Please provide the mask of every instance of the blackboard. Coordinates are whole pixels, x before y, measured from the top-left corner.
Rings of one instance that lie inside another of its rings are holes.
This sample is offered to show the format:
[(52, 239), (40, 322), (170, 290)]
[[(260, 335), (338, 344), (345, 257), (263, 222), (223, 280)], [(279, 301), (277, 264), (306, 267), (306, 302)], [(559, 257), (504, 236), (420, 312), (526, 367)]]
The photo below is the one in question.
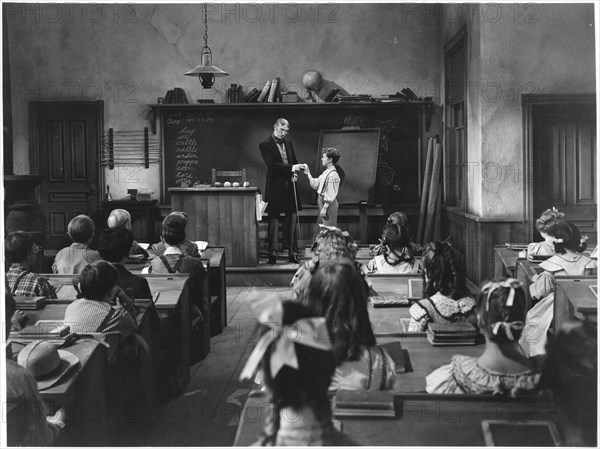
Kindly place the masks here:
[(316, 159), (316, 173), (320, 174), (324, 168), (321, 163), (322, 148), (333, 147), (339, 151), (340, 157), (338, 163), (346, 174), (339, 189), (337, 198), (339, 204), (357, 204), (362, 201), (372, 204), (374, 200), (373, 189), (375, 185), (377, 170), (378, 153), (380, 140), (380, 129), (368, 129), (326, 130), (320, 131), (320, 141)]
[[(160, 123), (163, 158), (162, 203), (170, 203), (169, 187), (181, 187), (181, 180), (186, 179), (191, 183), (211, 184), (213, 170), (246, 170), (249, 183), (264, 192), (266, 169), (258, 145), (272, 134), (274, 122), (280, 117), (285, 117), (291, 124), (287, 139), (293, 142), (298, 161), (309, 164), (314, 177), (320, 172), (312, 169), (320, 158), (321, 130), (340, 130), (349, 126), (363, 130), (380, 129), (375, 186), (366, 201), (382, 204), (402, 205), (407, 208), (419, 203), (418, 165), (419, 119), (418, 108), (411, 105), (367, 104), (363, 105), (317, 104), (300, 103), (296, 104), (224, 105), (159, 105), (156, 109)], [(340, 201), (355, 203), (366, 199), (362, 195), (345, 199), (345, 195), (352, 191), (353, 179), (366, 179), (372, 186), (371, 177), (353, 176), (353, 170), (363, 170), (364, 158), (355, 159), (351, 154), (344, 154), (344, 140), (333, 144), (339, 146), (342, 153), (340, 164), (347, 175), (342, 186)], [(303, 205), (316, 204), (316, 196), (305, 176), (301, 175), (296, 185)], [(342, 134), (344, 139), (355, 133)]]

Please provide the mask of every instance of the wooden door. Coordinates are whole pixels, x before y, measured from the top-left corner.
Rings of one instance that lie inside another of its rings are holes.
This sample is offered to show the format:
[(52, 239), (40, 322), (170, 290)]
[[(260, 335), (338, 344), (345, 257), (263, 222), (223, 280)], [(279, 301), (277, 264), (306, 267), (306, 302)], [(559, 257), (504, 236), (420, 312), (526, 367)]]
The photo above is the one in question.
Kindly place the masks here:
[(46, 215), (48, 232), (46, 242), (46, 248), (59, 249), (71, 243), (67, 233), (67, 227), (70, 220), (78, 214), (91, 215), (98, 207), (99, 175), (99, 157), (103, 107), (101, 102), (71, 103), (32, 103), (30, 107), (34, 147), (34, 161), (37, 165), (39, 174), (47, 178), (40, 186), (40, 205)]
[[(566, 218), (577, 225), (582, 234), (589, 236), (588, 244), (597, 242), (596, 151), (596, 121), (595, 104), (543, 105), (534, 107), (533, 120), (533, 219), (532, 226), (535, 226), (535, 220), (545, 209), (555, 206), (558, 210), (566, 213)], [(537, 241), (540, 237), (535, 231), (533, 239)]]

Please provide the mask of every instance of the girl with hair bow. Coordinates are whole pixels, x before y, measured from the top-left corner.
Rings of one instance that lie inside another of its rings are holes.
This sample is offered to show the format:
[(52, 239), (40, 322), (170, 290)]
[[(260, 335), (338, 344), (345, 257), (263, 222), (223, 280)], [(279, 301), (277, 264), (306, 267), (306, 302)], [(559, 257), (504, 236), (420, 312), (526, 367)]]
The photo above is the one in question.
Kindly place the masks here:
[(344, 435), (333, 427), (331, 405), (327, 392), (335, 367), (334, 355), (331, 351), (332, 345), (324, 318), (314, 316), (312, 310), (296, 302), (282, 301), (277, 296), (270, 296), (254, 304), (253, 308), (259, 322), (263, 327), (263, 331), (240, 376), (240, 380), (251, 379), (260, 369), (271, 408), (263, 434), (255, 445), (270, 446), (286, 446), (337, 445), (341, 446), (356, 445), (350, 438)]
[(426, 377), (426, 389), (428, 393), (454, 394), (493, 394), (514, 397), (524, 393), (533, 392), (540, 380), (540, 368), (536, 360), (528, 358), (523, 352), (519, 344), (519, 339), (523, 331), (526, 311), (526, 295), (521, 283), (514, 278), (483, 283), (477, 302), (477, 317), (479, 329), (485, 338), (486, 348), (479, 358), (460, 355), (454, 355), (450, 364), (440, 367)]
[(582, 237), (579, 230), (572, 222), (562, 221), (555, 226), (554, 232), (555, 238), (553, 248), (556, 254), (538, 265), (545, 271), (533, 277), (529, 290), (535, 305), (527, 312), (526, 325), (531, 331), (521, 339), (521, 345), (527, 354), (531, 356), (542, 355), (546, 353), (547, 332), (552, 322), (554, 315), (555, 276), (572, 276), (593, 275), (597, 273), (597, 263), (589, 257), (582, 254), (586, 247), (587, 237)]

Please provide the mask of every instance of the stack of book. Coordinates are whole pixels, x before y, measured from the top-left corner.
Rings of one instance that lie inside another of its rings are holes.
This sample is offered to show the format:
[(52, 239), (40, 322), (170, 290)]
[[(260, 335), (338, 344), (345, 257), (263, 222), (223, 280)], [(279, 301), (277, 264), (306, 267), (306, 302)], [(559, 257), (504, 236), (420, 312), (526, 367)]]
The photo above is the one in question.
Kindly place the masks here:
[(28, 343), (39, 340), (44, 340), (59, 345), (63, 345), (74, 340), (77, 337), (75, 333), (71, 332), (70, 327), (62, 321), (50, 320), (38, 320), (34, 325), (26, 327), (18, 332), (10, 332), (11, 339), (17, 340), (23, 343)]
[(14, 296), (14, 301), (15, 299), (17, 310), (37, 310), (45, 307), (46, 303), (46, 300), (44, 296)]
[(376, 308), (391, 307), (406, 307), (410, 305), (409, 299), (405, 296), (370, 296), (369, 299), (370, 303)]
[(242, 100), (243, 103), (252, 103), (256, 102), (262, 91), (257, 88), (253, 88), (250, 92), (245, 95)]
[(171, 90), (168, 90), (163, 100), (163, 104), (189, 104), (188, 100), (184, 90), (181, 88), (177, 87)]
[(232, 83), (228, 89), (226, 89), (226, 102), (229, 103), (240, 103), (242, 100), (242, 90), (241, 88), (242, 86), (235, 83)]
[(364, 417), (388, 417), (392, 418), (396, 417), (394, 405), (394, 391), (375, 391), (353, 390), (338, 390), (335, 396), (334, 403), (334, 416), (339, 417), (349, 417), (353, 416)]
[(464, 345), (472, 345), (476, 344), (476, 329), (472, 324), (466, 323), (429, 323), (428, 328), (426, 332), (428, 340), (432, 345), (437, 346)]
[(375, 101), (371, 95), (363, 94), (357, 95), (337, 95), (336, 100), (341, 103), (370, 103)]

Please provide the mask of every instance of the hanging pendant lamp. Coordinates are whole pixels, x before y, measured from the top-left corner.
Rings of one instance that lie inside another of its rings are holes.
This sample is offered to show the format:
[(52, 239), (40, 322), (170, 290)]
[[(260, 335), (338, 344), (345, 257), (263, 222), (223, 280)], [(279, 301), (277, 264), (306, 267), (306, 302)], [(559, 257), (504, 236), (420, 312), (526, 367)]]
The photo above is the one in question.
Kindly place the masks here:
[(187, 76), (197, 76), (203, 87), (207, 89), (213, 86), (215, 78), (229, 75), (228, 73), (220, 69), (212, 64), (212, 52), (208, 44), (207, 6), (208, 5), (204, 4), (204, 26), (205, 30), (204, 37), (204, 45), (201, 51), (201, 64), (193, 69), (184, 74)]

